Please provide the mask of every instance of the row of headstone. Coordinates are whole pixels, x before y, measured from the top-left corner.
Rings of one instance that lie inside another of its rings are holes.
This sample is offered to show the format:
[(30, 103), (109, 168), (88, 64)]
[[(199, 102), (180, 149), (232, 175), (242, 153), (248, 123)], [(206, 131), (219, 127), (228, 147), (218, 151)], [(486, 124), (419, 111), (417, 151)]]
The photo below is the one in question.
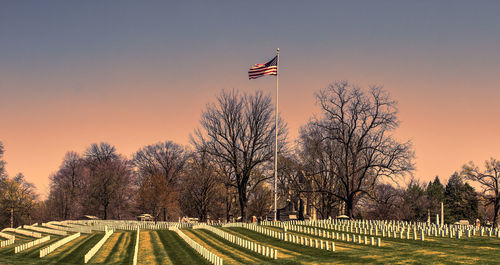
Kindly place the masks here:
[(136, 240), (134, 250), (133, 261), (132, 263), (133, 265), (137, 265), (138, 259), (139, 244), (140, 238), (140, 229), (138, 225), (136, 228)]
[(15, 239), (15, 237), (16, 236), (12, 235), (6, 233), (0, 232), (0, 237), (2, 237), (8, 239)]
[[(308, 234), (321, 237), (330, 238), (334, 238), (338, 240), (341, 236), (339, 232), (348, 232), (353, 234), (359, 234), (373, 236), (378, 236), (378, 229), (369, 228), (356, 228), (352, 227), (349, 229), (344, 229), (340, 226), (332, 224), (320, 223), (308, 223), (288, 224), (281, 222), (269, 222), (267, 221), (262, 223), (264, 225), (281, 227), (286, 230), (294, 231), (299, 233)], [(385, 237), (385, 233), (381, 233), (382, 237)], [(357, 235), (352, 235), (353, 239)], [(365, 244), (364, 242), (359, 244)]]
[(15, 233), (31, 237), (40, 238), (43, 236), (40, 233), (27, 230), (24, 230), (20, 228), (6, 228), (2, 230), (2, 231)]
[(367, 222), (365, 223), (351, 223), (345, 222), (336, 224), (327, 222), (315, 221), (312, 222), (308, 221), (301, 221), (290, 224), (284, 223), (280, 224), (276, 224), (272, 222), (265, 222), (264, 225), (282, 226), (280, 227), (308, 226), (321, 228), (329, 230), (346, 232), (356, 234), (375, 236), (389, 237), (413, 240), (425, 240), (425, 231), (422, 229), (418, 229), (417, 226), (411, 226), (405, 227), (404, 224), (398, 224), (398, 226), (379, 226), (374, 223)]
[(427, 222), (395, 222), (379, 221), (369, 222), (377, 225), (382, 228), (386, 227), (392, 230), (396, 229), (398, 231), (401, 229), (409, 228), (408, 229), (414, 228), (413, 229), (417, 228), (419, 231), (423, 230), (425, 235), (430, 236), (444, 237), (457, 238), (461, 238), (461, 235), (464, 234), (468, 237), (476, 236), (481, 236), (496, 237), (500, 238), (500, 229), (496, 228), (488, 227), (479, 227), (471, 225), (445, 224), (439, 224)]
[(287, 224), (291, 224), (326, 228), (329, 227), (333, 227), (337, 230), (341, 230), (345, 231), (354, 232), (357, 228), (358, 230), (367, 229), (365, 230), (378, 228), (376, 229), (380, 230), (385, 229), (391, 231), (395, 229), (398, 231), (401, 227), (410, 228), (415, 226), (419, 229), (419, 226), (412, 222), (405, 222), (401, 221), (393, 222), (385, 222), (370, 220), (346, 220), (329, 219), (325, 220), (315, 220), (297, 221), (297, 220), (285, 222), (280, 222), (284, 225)]
[(168, 229), (175, 232), (192, 248), (211, 263), (217, 265), (222, 265), (223, 263), (223, 259), (214, 254), (198, 243), (186, 235), (176, 227), (172, 226)]
[(14, 253), (16, 254), (30, 248), (35, 246), (46, 242), (50, 240), (50, 236), (46, 236), (39, 239), (34, 240), (24, 244), (16, 246), (15, 248), (15, 252)]
[(138, 225), (134, 222), (118, 220), (81, 220), (77, 221), (63, 221), (63, 224), (68, 225), (74, 225), (76, 224), (81, 226), (85, 226), (89, 229), (93, 231), (104, 231), (107, 227), (111, 229), (118, 230), (122, 230), (133, 231), (137, 230)]
[(26, 229), (31, 230), (48, 234), (53, 234), (57, 235), (66, 236), (67, 234), (67, 232), (65, 231), (53, 229), (36, 226), (34, 226), (24, 225), (23, 228)]
[[(470, 225), (461, 225), (439, 224), (427, 222), (414, 222), (390, 220), (349, 220), (327, 219), (325, 220), (314, 220), (298, 221), (296, 220), (284, 222), (277, 222), (282, 226), (293, 224), (296, 225), (325, 227), (333, 227), (333, 229), (343, 231), (355, 233), (367, 234), (367, 231), (372, 230), (375, 236), (378, 236), (378, 232), (385, 233), (387, 236), (394, 237), (394, 231), (396, 231), (396, 237), (399, 237), (400, 233), (405, 234), (408, 230), (417, 232), (417, 237), (413, 233), (410, 239), (422, 239), (421, 235), (434, 236), (434, 235), (441, 236), (444, 230), (444, 236), (450, 236), (450, 229), (453, 237), (457, 238), (457, 230), (461, 231), (467, 235), (469, 233), (473, 236), (477, 234), (481, 236), (500, 237), (500, 229), (489, 227), (478, 227)], [(262, 222), (267, 225), (268, 222)]]
[[(374, 237), (370, 237), (370, 240), (368, 240), (368, 236), (354, 235), (337, 232), (329, 230), (318, 229), (317, 227), (308, 227), (302, 226), (292, 225), (283, 227), (284, 232), (289, 230), (304, 234), (306, 234), (318, 237), (323, 237), (329, 239), (336, 240), (340, 240), (355, 243), (374, 246), (375, 245), (379, 247), (381, 246), (381, 239), (379, 238), (375, 239)], [(352, 240), (349, 239), (352, 238)]]
[(103, 231), (104, 227), (107, 226), (116, 230), (124, 230), (133, 231), (138, 227), (143, 230), (166, 230), (170, 227), (185, 228), (192, 227), (192, 223), (166, 222), (137, 221), (131, 220), (75, 220), (77, 221), (71, 220), (73, 221), (63, 221), (67, 224), (73, 224), (84, 225), (89, 227), (93, 230), (99, 231)]
[(207, 225), (203, 224), (193, 226), (193, 229), (205, 229), (212, 232), (226, 240), (231, 242), (231, 243), (235, 244), (264, 256), (274, 259), (277, 259), (277, 255), (278, 253), (277, 249), (271, 248), (267, 246), (262, 245), (252, 241), (244, 239), (235, 235), (228, 233), (212, 226)]
[(183, 228), (192, 226), (193, 223), (183, 222), (173, 222), (157, 221), (159, 222), (151, 221), (147, 221), (127, 220), (79, 220), (75, 221), (71, 221), (69, 222), (76, 223), (82, 223), (88, 225), (105, 224), (110, 225), (118, 223), (122, 224), (126, 224), (137, 225), (141, 227), (153, 227), (156, 225), (161, 228), (165, 229), (165, 230), (172, 226), (178, 226), (176, 227), (182, 226)]
[(332, 241), (328, 241), (320, 239), (314, 239), (312, 238), (295, 235), (284, 233), (284, 237), (283, 240), (289, 242), (306, 246), (320, 249), (330, 251), (335, 251), (335, 243)]
[(68, 236), (40, 250), (40, 258), (44, 257), (52, 252), (61, 246), (79, 237), (80, 237), (81, 233), (79, 231), (78, 233)]
[(2, 248), (8, 246), (12, 244), (14, 244), (15, 240), (15, 237), (13, 237), (13, 238), (1, 241), (0, 242), (0, 248)]
[(92, 231), (89, 227), (81, 226), (76, 227), (70, 226), (65, 225), (63, 222), (52, 221), (47, 223), (42, 223), (43, 228), (44, 227), (47, 227), (56, 230), (60, 230), (69, 232), (84, 233), (90, 234)]
[(61, 223), (61, 225), (62, 225), (73, 228), (80, 230), (90, 230), (90, 233), (92, 229), (88, 226), (83, 224), (76, 224), (65, 221), (63, 221), (59, 223)]
[(315, 248), (322, 249), (329, 251), (335, 251), (335, 243), (333, 242), (314, 239), (285, 233), (285, 232), (282, 233), (259, 226), (253, 224), (239, 223), (228, 223), (223, 226), (228, 227), (239, 227), (254, 231), (262, 234), (282, 240), (293, 243)]

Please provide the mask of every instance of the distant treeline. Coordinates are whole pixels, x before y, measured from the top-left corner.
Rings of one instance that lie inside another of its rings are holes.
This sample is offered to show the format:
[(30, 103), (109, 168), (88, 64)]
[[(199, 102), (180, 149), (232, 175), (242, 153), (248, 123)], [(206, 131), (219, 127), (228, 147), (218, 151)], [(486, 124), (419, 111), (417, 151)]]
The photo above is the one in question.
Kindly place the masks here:
[[(445, 187), (437, 176), (434, 181), (424, 184), (413, 178), (409, 179), (414, 169), (414, 152), (411, 142), (399, 142), (391, 134), (399, 125), (396, 102), (380, 87), (372, 87), (365, 91), (346, 82), (337, 82), (315, 93), (320, 111), (301, 127), (298, 139), (292, 143), (287, 139), (287, 123), (278, 117), (277, 134), (275, 130), (274, 105), (270, 96), (258, 91), (254, 93), (241, 93), (236, 90), (223, 90), (214, 102), (206, 106), (202, 113), (199, 126), (190, 137), (190, 146), (183, 146), (169, 140), (141, 147), (130, 159), (118, 153), (115, 147), (107, 143), (94, 143), (81, 153), (71, 151), (66, 154), (57, 172), (50, 177), (50, 193), (45, 201), (38, 200), (32, 185), (20, 174), (10, 179), (5, 173), (5, 163), (2, 158), (4, 150), (0, 142), (0, 227), (50, 220), (77, 219), (89, 214), (104, 219), (132, 219), (143, 213), (151, 214), (155, 220), (176, 220), (183, 216), (197, 217), (201, 220), (227, 220), (240, 217), (245, 221), (251, 216), (265, 218), (272, 215), (274, 170), (275, 134), (278, 141), (278, 207), (292, 213), (298, 213), (298, 218), (327, 218), (345, 214), (353, 218), (390, 219), (424, 221), (431, 215), (433, 221), (443, 201), (446, 223), (454, 222), (461, 219), (497, 222), (500, 205), (500, 194), (498, 190), (500, 162), (491, 158), (482, 170), (470, 162), (450, 177)], [(468, 182), (477, 184), (482, 190), (478, 193)]]

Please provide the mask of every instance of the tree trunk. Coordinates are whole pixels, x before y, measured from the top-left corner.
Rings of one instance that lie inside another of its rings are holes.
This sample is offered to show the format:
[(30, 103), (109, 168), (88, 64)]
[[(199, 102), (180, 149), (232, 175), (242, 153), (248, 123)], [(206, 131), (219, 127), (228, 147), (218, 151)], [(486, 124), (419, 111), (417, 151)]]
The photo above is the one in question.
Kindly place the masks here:
[(207, 205), (202, 205), (200, 210), (200, 220), (203, 222), (205, 222), (207, 219), (208, 212), (207, 207)]
[(232, 203), (232, 197), (229, 191), (229, 188), (226, 186), (226, 218), (226, 222), (230, 222), (230, 214)]
[(230, 222), (230, 206), (231, 202), (227, 203), (229, 202), (226, 202), (226, 222)]
[(108, 206), (106, 203), (104, 206), (104, 218), (102, 219), (107, 220), (107, 210)]
[(494, 208), (494, 214), (493, 223), (493, 227), (499, 227), (498, 222), (498, 213), (500, 209), (500, 203), (495, 203)]
[(348, 218), (354, 219), (353, 212), (353, 200), (352, 198), (348, 198), (346, 201), (346, 215), (350, 217)]
[(10, 226), (12, 229), (14, 225), (13, 224), (13, 208), (11, 208), (10, 215)]
[(246, 222), (246, 206), (247, 202), (246, 193), (246, 186), (241, 186), (243, 187), (238, 187), (239, 196), (240, 208), (241, 220), (242, 222)]
[(166, 207), (164, 207), (163, 210), (163, 221), (167, 221), (166, 211)]

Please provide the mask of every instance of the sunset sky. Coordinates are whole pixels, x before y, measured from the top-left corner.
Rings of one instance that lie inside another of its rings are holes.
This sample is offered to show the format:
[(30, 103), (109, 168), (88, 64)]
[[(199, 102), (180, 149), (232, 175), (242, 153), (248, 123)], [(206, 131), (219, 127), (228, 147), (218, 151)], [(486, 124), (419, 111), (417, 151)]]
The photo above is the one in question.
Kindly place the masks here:
[(394, 136), (403, 141), (412, 140), (416, 155), (416, 178), (426, 182), (438, 175), (445, 181), (465, 163), (471, 160), (480, 165), (490, 157), (500, 157), (500, 1), (137, 1), (14, 1), (2, 1), (0, 8), (0, 140), (4, 145), (9, 176), (22, 172), (30, 182), (34, 183), (43, 199), (48, 193), (50, 175), (56, 172), (66, 151), (83, 152), (90, 144), (104, 141), (114, 145), (118, 152), (130, 157), (138, 148), (161, 141), (170, 140), (182, 144), (189, 144), (189, 136), (198, 125), (201, 112), (223, 88), (251, 92), (260, 89), (274, 96), (275, 76), (248, 81), (247, 71), (252, 64), (265, 62), (275, 56), (276, 48), (280, 47), (280, 113), (287, 123), (291, 142), (297, 138), (298, 129), (320, 110), (315, 104), (314, 93), (334, 81), (345, 80), (362, 87), (381, 84), (398, 103), (401, 124)]

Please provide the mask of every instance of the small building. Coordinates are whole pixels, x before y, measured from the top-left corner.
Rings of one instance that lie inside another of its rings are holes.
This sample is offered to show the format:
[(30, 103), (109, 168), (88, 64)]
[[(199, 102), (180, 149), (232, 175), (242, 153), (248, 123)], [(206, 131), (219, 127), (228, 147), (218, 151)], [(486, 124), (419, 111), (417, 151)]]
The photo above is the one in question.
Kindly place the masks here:
[(154, 221), (154, 219), (152, 215), (150, 214), (144, 214), (137, 216), (137, 220), (140, 221)]
[(460, 220), (456, 222), (455, 221), (454, 225), (461, 225), (466, 226), (470, 225), (469, 221), (467, 220)]
[[(279, 198), (277, 204), (278, 208), (277, 213), (277, 219), (281, 221), (298, 220), (316, 220), (318, 216), (315, 205), (314, 199), (310, 192), (298, 192), (290, 190), (288, 194)], [(305, 190), (311, 189), (312, 182), (305, 177), (303, 172), (297, 172), (298, 185), (303, 186)], [(274, 218), (273, 214), (271, 211), (271, 220)]]
[(99, 220), (101, 219), (95, 216), (88, 215), (84, 215), (81, 217), (77, 219), (80, 220)]
[(337, 219), (344, 220), (348, 220), (351, 218), (349, 216), (345, 215), (340, 215), (335, 218)]
[(179, 222), (186, 223), (197, 223), (199, 220), (199, 218), (196, 218), (184, 216), (185, 217), (181, 217), (183, 218), (179, 220)]

